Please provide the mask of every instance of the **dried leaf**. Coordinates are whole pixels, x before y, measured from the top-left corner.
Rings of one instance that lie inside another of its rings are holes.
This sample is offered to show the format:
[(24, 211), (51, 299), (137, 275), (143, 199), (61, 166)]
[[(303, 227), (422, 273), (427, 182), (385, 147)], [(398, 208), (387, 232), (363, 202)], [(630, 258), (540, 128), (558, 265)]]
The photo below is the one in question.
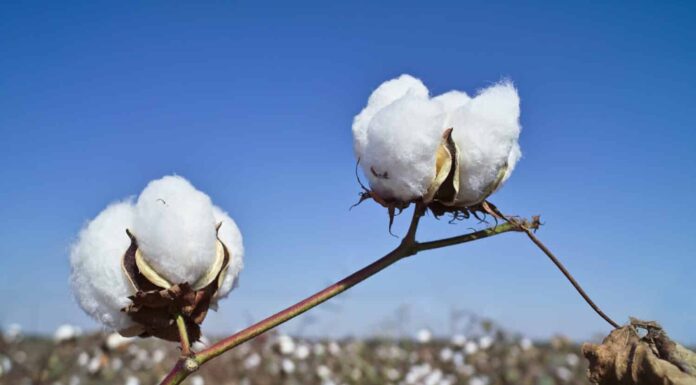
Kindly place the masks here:
[[(589, 344), (584, 344), (582, 350), (590, 365), (588, 372), (588, 376), (591, 382), (601, 385), (696, 385), (696, 354), (669, 339), (661, 327), (653, 322), (648, 322), (632, 320), (631, 324), (613, 331), (604, 340), (601, 345)], [(636, 328), (647, 328), (648, 332), (646, 336), (640, 338)]]

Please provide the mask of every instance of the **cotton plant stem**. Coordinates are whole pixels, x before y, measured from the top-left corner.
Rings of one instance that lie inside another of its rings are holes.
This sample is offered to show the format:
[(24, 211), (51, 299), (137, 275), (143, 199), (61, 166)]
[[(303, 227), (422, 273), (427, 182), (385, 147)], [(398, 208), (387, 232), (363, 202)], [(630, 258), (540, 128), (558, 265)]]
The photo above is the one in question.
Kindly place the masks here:
[[(417, 251), (423, 251), (445, 247), (476, 240), (511, 231), (520, 231), (520, 225), (515, 223), (507, 222), (500, 225), (475, 232), (459, 236), (429, 242), (417, 243), (416, 247)], [(538, 222), (530, 222), (528, 226), (538, 227)]]
[[(419, 221), (425, 212), (425, 205), (417, 204), (408, 232), (399, 246), (383, 257), (369, 265), (334, 284), (287, 308), (245, 329), (216, 343), (195, 355), (178, 361), (176, 365), (159, 385), (174, 385), (179, 384), (191, 373), (210, 360), (243, 343), (307, 311), (345, 291), (379, 272), (387, 267), (404, 258), (423, 251), (469, 242), (512, 231), (523, 231), (519, 224), (511, 223), (505, 223), (494, 227), (469, 234), (437, 241), (418, 243), (415, 238)], [(525, 222), (534, 228), (538, 225), (538, 221)]]
[(187, 357), (191, 355), (190, 344), (188, 333), (185, 320), (181, 314), (176, 316), (176, 323), (180, 338), (181, 352), (183, 357)]
[(484, 230), (454, 239), (443, 246), (436, 246), (430, 243), (415, 243), (404, 242), (394, 250), (375, 262), (317, 293), (294, 305), (265, 319), (234, 335), (220, 341), (197, 355), (196, 360), (201, 364), (281, 324), (299, 315), (347, 290), (403, 258), (415, 254), (419, 251), (448, 246), (476, 240), (511, 231), (519, 231), (518, 227), (507, 223), (490, 229)]
[(424, 211), (423, 205), (417, 204), (409, 229), (406, 236), (398, 247), (383, 257), (362, 269), (352, 274), (338, 282), (301, 301), (253, 325), (246, 329), (216, 343), (196, 356), (197, 363), (202, 364), (232, 348), (257, 336), (305, 312), (347, 290), (357, 284), (370, 277), (399, 260), (416, 252), (413, 247), (415, 243), (415, 233), (420, 219)]

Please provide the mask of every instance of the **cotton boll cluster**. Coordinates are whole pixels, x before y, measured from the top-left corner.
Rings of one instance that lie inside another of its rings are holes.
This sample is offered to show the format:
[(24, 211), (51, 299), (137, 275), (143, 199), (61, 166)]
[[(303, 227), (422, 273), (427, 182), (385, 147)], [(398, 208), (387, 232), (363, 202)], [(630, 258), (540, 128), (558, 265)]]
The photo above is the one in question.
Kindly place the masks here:
[[(466, 208), (480, 203), (489, 195), (499, 188), (510, 175), (521, 154), (518, 142), (519, 132), (519, 98), (516, 90), (510, 82), (503, 82), (482, 90), (473, 98), (461, 91), (452, 91), (431, 98), (427, 89), (420, 80), (404, 74), (379, 86), (371, 95), (366, 106), (353, 120), (354, 150), (369, 181), (371, 197), (383, 204), (406, 203), (419, 199), (429, 200), (438, 199), (433, 193), (445, 184), (452, 184), (450, 195), (443, 204), (453, 207)], [(451, 129), (451, 139), (447, 138)]]
[[(586, 384), (587, 363), (582, 359), (580, 346), (556, 337), (548, 343), (540, 343), (532, 349), (524, 350), (521, 336), (507, 332), (488, 320), (472, 317), (465, 323), (453, 323), (452, 335), (437, 333), (425, 343), (416, 343), (419, 331), (408, 326), (403, 331), (413, 339), (392, 338), (379, 335), (367, 338), (306, 338), (270, 332), (265, 338), (251, 341), (219, 357), (215, 366), (191, 375), (186, 383), (221, 384), (257, 384), (281, 382), (291, 384), (321, 385), (359, 384), (444, 385), (477, 383), (493, 385), (507, 383), (522, 385), (561, 383)], [(52, 384), (149, 384), (164, 377), (180, 353), (161, 340), (123, 339), (115, 334), (87, 333), (57, 347), (52, 336), (34, 336), (5, 347), (5, 351), (0, 351), (0, 384), (27, 384), (38, 378), (31, 375), (48, 367)]]
[[(82, 308), (91, 316), (108, 327), (126, 334), (138, 334), (144, 330), (123, 310), (131, 304), (131, 297), (140, 289), (131, 274), (142, 274), (151, 282), (165, 290), (176, 285), (188, 283), (194, 291), (216, 282), (220, 285), (214, 293), (213, 304), (220, 298), (224, 298), (236, 284), (237, 277), (243, 265), (243, 253), (242, 236), (234, 221), (224, 211), (213, 205), (209, 197), (196, 189), (184, 178), (177, 176), (167, 176), (161, 179), (150, 182), (137, 199), (120, 202), (111, 205), (85, 226), (71, 250), (71, 283), (75, 297)], [(136, 256), (128, 269), (126, 260), (129, 253)], [(226, 259), (222, 257), (225, 247), (228, 253)], [(137, 251), (131, 252), (133, 244), (137, 247)]]

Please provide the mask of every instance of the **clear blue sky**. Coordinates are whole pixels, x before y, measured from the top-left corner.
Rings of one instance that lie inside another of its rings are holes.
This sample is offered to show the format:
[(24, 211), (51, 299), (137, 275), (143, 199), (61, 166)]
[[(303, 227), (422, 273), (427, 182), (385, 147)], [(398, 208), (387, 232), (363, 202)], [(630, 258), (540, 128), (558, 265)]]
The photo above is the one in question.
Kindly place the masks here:
[[(48, 331), (65, 322), (96, 328), (71, 299), (68, 286), (68, 246), (84, 223), (111, 201), (138, 193), (149, 180), (174, 172), (188, 178), (235, 218), (244, 233), (247, 257), (240, 288), (208, 320), (205, 328), (214, 333), (228, 332), (290, 304), (380, 256), (398, 244), (387, 232), (385, 210), (370, 201), (349, 212), (357, 197), (350, 125), (371, 91), (383, 81), (405, 72), (421, 78), (435, 94), (455, 88), (471, 92), (506, 77), (514, 80), (522, 97), (523, 159), (505, 189), (491, 199), (508, 214), (541, 214), (546, 224), (540, 234), (610, 315), (623, 322), (629, 315), (660, 320), (677, 339), (696, 344), (696, 239), (693, 225), (695, 176), (696, 14), (693, 3), (636, 2), (577, 5), (482, 2), (314, 2), (209, 2), (205, 5), (177, 2), (89, 2), (26, 2), (0, 5), (0, 260), (0, 324), (19, 322), (29, 330)], [(292, 333), (308, 323), (311, 334), (361, 334), (378, 332), (401, 304), (410, 306), (410, 328), (428, 326), (446, 333), (451, 309), (467, 309), (496, 320), (511, 329), (539, 338), (561, 333), (580, 339), (609, 331), (540, 253), (520, 234), (509, 234), (476, 243), (424, 254), (403, 262), (285, 328)], [(426, 219), (421, 240), (462, 233), (470, 226)], [(400, 217), (394, 231), (402, 233), (407, 217)]]

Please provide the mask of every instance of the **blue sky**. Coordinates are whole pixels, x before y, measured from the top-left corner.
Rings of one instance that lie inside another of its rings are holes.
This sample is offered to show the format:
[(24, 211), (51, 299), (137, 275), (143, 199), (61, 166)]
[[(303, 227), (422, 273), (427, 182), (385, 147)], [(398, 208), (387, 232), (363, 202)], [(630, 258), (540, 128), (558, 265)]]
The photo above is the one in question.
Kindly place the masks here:
[[(692, 221), (696, 211), (690, 201), (696, 184), (695, 126), (696, 34), (693, 3), (636, 2), (574, 5), (556, 3), (438, 2), (210, 2), (203, 4), (176, 2), (119, 3), (99, 2), (26, 2), (0, 5), (0, 295), (3, 299), (0, 324), (19, 322), (28, 330), (46, 332), (67, 321), (91, 329), (99, 327), (84, 315), (72, 300), (67, 283), (69, 245), (85, 222), (112, 201), (138, 193), (149, 180), (174, 172), (188, 178), (234, 217), (244, 233), (247, 256), (240, 287), (205, 323), (210, 333), (228, 333), (294, 302), (388, 252), (399, 242), (388, 234), (385, 210), (370, 201), (349, 212), (360, 190), (355, 180), (350, 125), (371, 91), (383, 81), (407, 72), (422, 79), (434, 94), (458, 88), (472, 93), (503, 78), (513, 79), (522, 97), (522, 160), (507, 186), (491, 199), (506, 212), (521, 215), (541, 214), (546, 224), (539, 233), (609, 315), (624, 322), (629, 315), (660, 320), (675, 338), (696, 344), (696, 243)], [(560, 332), (581, 340), (609, 330), (522, 234), (508, 234), (475, 243), (427, 253), (405, 260), (339, 298), (284, 327), (287, 331), (337, 335), (380, 333), (402, 304), (408, 308), (411, 330), (426, 326), (445, 334), (452, 310), (463, 308), (494, 319), (510, 329), (541, 339)], [(470, 224), (427, 219), (423, 223), (420, 239), (432, 239), (465, 232)], [(403, 232), (407, 217), (400, 217), (394, 231)]]

